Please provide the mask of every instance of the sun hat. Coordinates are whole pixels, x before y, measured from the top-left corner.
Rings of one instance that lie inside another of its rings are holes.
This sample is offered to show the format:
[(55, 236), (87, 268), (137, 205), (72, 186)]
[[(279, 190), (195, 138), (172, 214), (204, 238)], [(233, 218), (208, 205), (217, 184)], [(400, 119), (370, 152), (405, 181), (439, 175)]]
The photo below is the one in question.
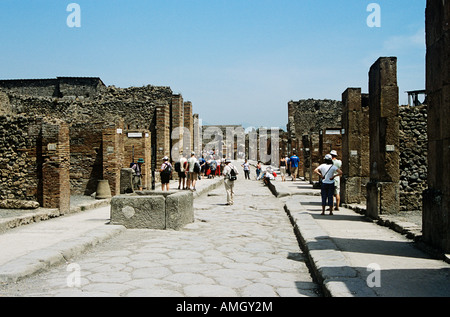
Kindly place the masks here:
[(337, 156), (338, 155), (336, 151), (335, 150), (331, 150), (333, 151), (330, 151), (330, 154), (333, 156)]
[(169, 159), (166, 155), (164, 158), (163, 156), (163, 161), (168, 161)]
[(143, 158), (139, 158), (137, 162), (138, 163), (144, 163), (144, 159)]
[(330, 154), (326, 154), (324, 159), (327, 160), (332, 160), (332, 156)]

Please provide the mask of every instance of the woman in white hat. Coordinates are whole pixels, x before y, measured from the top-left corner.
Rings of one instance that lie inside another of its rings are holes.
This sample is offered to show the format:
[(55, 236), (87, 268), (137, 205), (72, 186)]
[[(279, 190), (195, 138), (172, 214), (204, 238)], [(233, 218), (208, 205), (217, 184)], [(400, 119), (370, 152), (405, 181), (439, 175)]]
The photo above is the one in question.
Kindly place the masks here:
[(322, 215), (326, 214), (325, 213), (325, 208), (328, 204), (329, 208), (330, 215), (333, 215), (333, 204), (334, 186), (335, 188), (334, 182), (335, 174), (341, 176), (342, 172), (337, 166), (333, 165), (332, 156), (329, 154), (327, 154), (324, 159), (324, 163), (322, 164), (314, 170), (314, 173), (318, 174), (322, 181), (321, 191), (322, 203)]
[(169, 185), (172, 172), (172, 166), (170, 162), (169, 163), (169, 159), (166, 155), (163, 159), (163, 163), (161, 166), (160, 173), (162, 190), (163, 192), (165, 187), (168, 192), (170, 190)]

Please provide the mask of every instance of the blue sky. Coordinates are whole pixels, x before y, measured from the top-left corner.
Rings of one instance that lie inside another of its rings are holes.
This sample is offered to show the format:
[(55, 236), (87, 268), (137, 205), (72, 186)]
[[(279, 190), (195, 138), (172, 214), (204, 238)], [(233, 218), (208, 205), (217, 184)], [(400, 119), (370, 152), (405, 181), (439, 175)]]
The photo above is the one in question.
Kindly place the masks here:
[[(182, 93), (184, 100), (192, 101), (194, 109), (207, 124), (242, 124), (246, 126), (285, 127), (287, 122), (287, 101), (312, 98), (341, 100), (341, 94), (347, 87), (361, 87), (363, 92), (368, 91), (368, 72), (371, 65), (381, 56), (397, 56), (400, 104), (407, 104), (405, 90), (425, 89), (425, 0), (276, 0), (84, 0), (0, 0), (0, 79), (29, 78), (50, 78), (58, 76), (98, 76), (108, 85), (123, 87), (150, 85), (170, 86), (175, 93)], [(74, 2), (80, 5), (81, 28), (67, 27), (67, 5)], [(370, 28), (367, 24), (369, 3), (377, 3), (381, 9), (381, 27)]]

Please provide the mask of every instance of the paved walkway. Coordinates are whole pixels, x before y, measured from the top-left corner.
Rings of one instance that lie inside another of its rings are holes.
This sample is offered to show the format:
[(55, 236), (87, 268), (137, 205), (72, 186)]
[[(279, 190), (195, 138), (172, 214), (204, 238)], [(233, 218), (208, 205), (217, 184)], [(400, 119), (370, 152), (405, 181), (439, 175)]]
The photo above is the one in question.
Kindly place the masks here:
[(349, 296), (416, 297), (431, 297), (450, 296), (450, 265), (443, 260), (434, 258), (417, 247), (411, 239), (384, 226), (381, 226), (362, 215), (350, 209), (341, 207), (339, 211), (334, 211), (334, 215), (321, 215), (321, 207), (320, 190), (314, 190), (309, 183), (300, 181), (291, 182), (289, 177), (287, 182), (274, 182), (277, 191), (289, 196), (282, 198), (286, 203), (286, 208), (293, 219), (299, 236), (311, 261), (313, 268), (324, 287), (326, 295), (335, 297), (340, 296)]
[[(313, 282), (289, 219), (284, 209), (284, 203), (275, 197), (261, 182), (244, 180), (242, 174), (236, 185), (235, 205), (226, 206), (226, 194), (223, 185), (196, 198), (194, 204), (196, 221), (179, 231), (137, 230), (125, 230), (120, 226), (104, 225), (109, 216), (107, 208), (101, 208), (76, 215), (54, 219), (10, 231), (10, 244), (17, 235), (31, 243), (36, 240), (43, 244), (34, 253), (43, 257), (50, 251), (61, 255), (62, 244), (73, 241), (73, 249), (83, 239), (92, 244), (91, 233), (106, 230), (115, 231), (117, 235), (98, 245), (90, 251), (78, 255), (67, 252), (63, 264), (48, 267), (45, 272), (20, 280), (16, 283), (4, 283), (0, 288), (0, 295), (7, 296), (123, 296), (248, 297), (275, 297), (320, 296), (320, 286)], [(24, 243), (18, 247), (8, 246), (17, 250), (11, 263), (16, 264), (25, 263), (23, 254), (29, 252)], [(51, 244), (51, 236), (68, 235), (56, 244)], [(216, 182), (221, 180), (207, 181), (198, 181), (197, 192), (208, 182)], [(12, 266), (0, 263), (0, 274)], [(36, 261), (36, 256), (27, 256)]]

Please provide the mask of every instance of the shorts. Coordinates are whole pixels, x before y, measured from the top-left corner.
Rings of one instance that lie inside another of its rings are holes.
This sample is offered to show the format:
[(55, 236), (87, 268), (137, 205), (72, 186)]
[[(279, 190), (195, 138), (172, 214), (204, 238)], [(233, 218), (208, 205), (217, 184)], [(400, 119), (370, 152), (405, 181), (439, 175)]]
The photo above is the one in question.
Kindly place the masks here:
[(186, 172), (178, 172), (178, 177), (181, 178), (186, 178)]
[(161, 183), (164, 184), (168, 184), (170, 181), (170, 174), (161, 174)]
[(198, 173), (193, 172), (189, 172), (188, 175), (188, 179), (192, 181), (195, 180), (197, 180), (198, 176)]
[(334, 178), (334, 182), (335, 180), (334, 184), (335, 186), (334, 195), (336, 195), (340, 194), (340, 177), (338, 176)]

